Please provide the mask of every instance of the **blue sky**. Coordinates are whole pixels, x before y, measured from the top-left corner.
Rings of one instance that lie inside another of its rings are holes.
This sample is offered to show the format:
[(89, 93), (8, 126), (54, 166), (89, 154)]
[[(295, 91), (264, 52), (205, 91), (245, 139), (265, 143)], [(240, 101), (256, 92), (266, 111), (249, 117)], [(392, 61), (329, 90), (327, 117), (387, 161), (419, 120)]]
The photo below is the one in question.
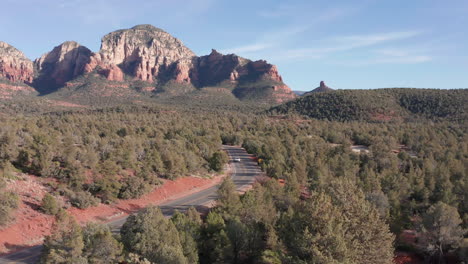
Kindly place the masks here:
[(234, 53), (250, 59), (264, 59), (278, 66), (285, 82), (294, 90), (312, 90), (323, 79), (330, 87), (344, 89), (360, 89), (390, 87), (449, 88), (468, 88), (468, 0), (391, 0), (329, 1), (301, 0), (276, 1), (258, 0), (169, 0), (0, 0), (2, 8), (0, 19), (0, 39), (22, 50), (29, 58), (34, 59), (66, 40), (74, 40), (94, 51), (99, 51), (101, 37), (107, 33), (118, 29), (131, 27), (137, 24), (151, 24), (165, 30), (180, 39), (199, 56), (209, 54), (212, 48), (224, 53)]

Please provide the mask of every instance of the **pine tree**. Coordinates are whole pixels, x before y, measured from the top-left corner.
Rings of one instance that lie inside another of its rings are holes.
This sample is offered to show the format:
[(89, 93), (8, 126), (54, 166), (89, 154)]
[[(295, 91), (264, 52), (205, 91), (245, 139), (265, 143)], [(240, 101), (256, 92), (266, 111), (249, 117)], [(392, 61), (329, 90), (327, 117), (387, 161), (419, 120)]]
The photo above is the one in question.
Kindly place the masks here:
[(221, 215), (213, 211), (211, 211), (206, 218), (205, 223), (202, 229), (202, 235), (201, 235), (203, 243), (201, 244), (200, 257), (200, 263), (204, 264), (213, 263), (225, 263), (225, 260), (232, 259), (232, 254), (231, 245), (228, 237), (226, 233), (226, 225)]
[(42, 263), (50, 264), (69, 263), (87, 263), (86, 259), (82, 256), (84, 245), (81, 227), (77, 223), (73, 217), (69, 215), (65, 210), (60, 210), (56, 216), (56, 221), (52, 227), (53, 233), (45, 239), (43, 252), (41, 260)]
[(221, 172), (223, 170), (224, 166), (228, 161), (229, 159), (227, 154), (223, 151), (216, 151), (210, 159), (210, 168), (215, 171), (217, 172)]
[(122, 241), (126, 249), (143, 257), (152, 262), (159, 263), (167, 263), (182, 264), (189, 263), (183, 252), (183, 248), (179, 238), (178, 231), (172, 222), (164, 217), (159, 208), (151, 206), (141, 211), (136, 215), (131, 215), (124, 224), (121, 230)]
[(233, 215), (237, 214), (241, 206), (240, 199), (239, 195), (236, 190), (236, 187), (231, 178), (226, 178), (222, 183), (217, 192), (218, 196), (217, 202), (219, 211), (222, 212), (223, 216)]
[(462, 240), (465, 232), (461, 227), (462, 221), (456, 208), (439, 201), (438, 203), (430, 207), (423, 216), (421, 230), (421, 238), (419, 243), (422, 248), (430, 257), (437, 256), (440, 262), (445, 252), (449, 249), (458, 248), (459, 244)]
[(198, 263), (198, 253), (197, 242), (200, 238), (200, 232), (201, 224), (200, 218), (194, 220), (192, 211), (190, 217), (177, 211), (171, 218), (171, 220), (174, 224), (179, 233), (179, 237), (183, 250), (183, 254), (187, 259), (189, 263)]
[(295, 210), (289, 209), (282, 217), (280, 223), (281, 235), (289, 251), (297, 261), (304, 261), (308, 263), (392, 263), (393, 257), (393, 236), (389, 231), (389, 227), (379, 215), (376, 209), (365, 199), (364, 195), (355, 184), (348, 180), (336, 180), (324, 189), (312, 192), (311, 196), (303, 205), (300, 201)]
[(83, 235), (84, 247), (83, 254), (88, 260), (89, 264), (110, 264), (117, 263), (122, 260), (122, 251), (123, 247), (121, 243), (116, 240), (113, 236), (108, 226), (106, 225), (90, 223), (83, 230)]

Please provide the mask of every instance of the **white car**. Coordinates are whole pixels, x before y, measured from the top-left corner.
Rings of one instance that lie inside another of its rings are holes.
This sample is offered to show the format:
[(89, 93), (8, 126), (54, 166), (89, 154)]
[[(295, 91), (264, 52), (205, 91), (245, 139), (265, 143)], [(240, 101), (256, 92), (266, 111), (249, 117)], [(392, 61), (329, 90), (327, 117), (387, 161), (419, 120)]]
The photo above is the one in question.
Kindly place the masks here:
[(234, 162), (240, 162), (241, 161), (240, 158), (234, 158)]

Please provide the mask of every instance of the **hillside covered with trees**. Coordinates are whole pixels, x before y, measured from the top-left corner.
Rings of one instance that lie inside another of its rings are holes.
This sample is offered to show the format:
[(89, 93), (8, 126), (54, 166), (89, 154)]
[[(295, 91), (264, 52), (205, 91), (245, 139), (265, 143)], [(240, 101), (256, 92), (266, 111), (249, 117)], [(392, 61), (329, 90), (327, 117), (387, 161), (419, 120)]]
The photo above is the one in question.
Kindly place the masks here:
[(423, 118), (434, 120), (439, 120), (443, 119), (456, 121), (466, 120), (468, 116), (468, 89), (451, 90), (421, 89), (390, 88), (386, 89), (364, 90), (340, 90), (324, 92), (312, 93), (300, 98), (272, 108), (269, 113), (278, 114), (299, 114), (313, 118), (340, 121), (372, 121), (411, 120)]
[[(263, 109), (238, 105), (203, 107), (197, 104), (181, 106), (158, 105), (146, 106), (125, 106), (92, 110), (42, 112), (27, 111), (23, 114), (1, 116), (0, 139), (0, 178), (13, 179), (20, 173), (29, 173), (51, 180), (51, 197), (43, 198), (41, 212), (56, 215), (55, 231), (45, 240), (44, 263), (178, 263), (391, 263), (395, 249), (414, 252), (428, 261), (444, 257), (467, 259), (465, 231), (468, 226), (468, 137), (464, 108), (466, 91), (408, 90), (391, 89), (364, 92), (356, 91), (355, 96), (363, 98), (359, 107), (371, 107), (383, 100), (382, 108), (399, 106), (398, 117), (389, 122), (368, 122), (367, 108), (345, 111), (348, 91), (320, 93), (302, 98), (297, 103), (314, 98), (325, 106), (317, 119), (304, 119), (294, 115), (283, 117), (265, 114)], [(53, 200), (62, 197), (73, 206), (81, 208), (137, 197), (149, 191), (163, 179), (172, 179), (189, 175), (206, 175), (220, 170), (227, 160), (220, 148), (222, 143), (242, 146), (257, 157), (259, 165), (269, 177), (243, 195), (235, 194), (229, 181), (223, 182), (217, 207), (202, 219), (193, 209), (186, 214), (176, 214), (168, 221), (157, 208), (148, 208), (127, 220), (119, 235), (112, 234), (107, 227), (99, 225), (80, 226)], [(2, 223), (7, 226), (14, 218), (17, 202), (16, 194), (1, 191)], [(409, 242), (400, 236), (407, 230), (415, 232), (417, 239)], [(370, 151), (358, 153), (351, 151), (351, 145), (363, 145)], [(325, 102), (331, 98), (343, 101), (335, 106)], [(438, 122), (420, 122), (428, 118)]]

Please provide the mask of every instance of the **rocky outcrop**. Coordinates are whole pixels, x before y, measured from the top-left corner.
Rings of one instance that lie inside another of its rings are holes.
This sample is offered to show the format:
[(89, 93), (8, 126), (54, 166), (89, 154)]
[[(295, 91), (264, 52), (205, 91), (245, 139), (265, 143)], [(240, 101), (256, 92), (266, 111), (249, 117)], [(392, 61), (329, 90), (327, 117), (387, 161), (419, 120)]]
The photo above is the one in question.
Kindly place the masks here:
[(326, 85), (324, 81), (321, 81), (320, 84), (321, 85), (310, 92), (325, 92), (331, 91), (335, 90), (331, 88)]
[[(116, 68), (112, 65), (117, 65), (122, 71), (135, 79), (144, 81), (153, 82), (161, 78), (169, 72), (176, 63), (182, 60), (189, 60), (196, 55), (189, 49), (183, 45), (181, 41), (160, 29), (150, 25), (140, 25), (129, 29), (116, 31), (108, 34), (102, 38), (101, 50), (97, 53), (93, 55), (92, 63), (86, 67), (87, 72), (93, 71), (95, 67), (99, 66), (102, 68), (114, 73), (109, 73), (107, 77), (112, 79), (115, 75), (120, 76), (120, 73), (115, 73)], [(178, 70), (183, 71), (182, 65), (180, 65)]]
[(285, 94), (285, 98), (295, 98), (291, 90), (284, 84), (276, 66), (270, 64), (263, 60), (251, 61), (233, 54), (224, 55), (213, 49), (210, 55), (198, 57), (179, 40), (162, 30), (150, 25), (139, 25), (130, 29), (120, 30), (110, 33), (103, 37), (100, 51), (93, 55), (85, 70), (87, 72), (96, 71), (110, 80), (122, 81), (125, 75), (136, 80), (146, 81), (158, 85), (171, 81), (181, 84), (189, 84), (199, 88), (218, 85), (227, 82), (234, 86), (246, 81), (258, 81), (265, 80), (277, 83), (278, 93)]
[[(21, 52), (4, 43), (0, 45), (0, 75), (12, 81), (32, 82), (35, 88), (42, 93), (50, 93), (61, 87), (72, 89), (75, 85), (69, 85), (70, 81), (84, 74), (84, 78), (74, 81), (82, 86), (97, 87), (94, 83), (104, 81), (98, 77), (103, 75), (108, 81), (119, 82), (123, 82), (123, 86), (130, 87), (147, 92), (153, 90), (168, 92), (175, 91), (191, 91), (196, 88), (211, 87), (217, 87), (229, 89), (239, 98), (266, 98), (280, 101), (292, 99), (295, 95), (288, 86), (284, 84), (276, 66), (263, 60), (253, 61), (232, 54), (224, 55), (213, 49), (210, 55), (198, 57), (179, 40), (162, 30), (150, 25), (139, 25), (130, 29), (118, 30), (105, 35), (102, 39), (100, 52), (95, 53), (75, 42), (69, 41), (62, 44), (35, 60), (34, 65), (37, 70), (37, 78), (33, 80), (34, 70), (32, 62), (26, 59)], [(133, 83), (128, 83), (135, 81), (143, 81), (149, 84)]]
[(198, 73), (201, 86), (214, 85), (223, 81), (228, 80), (233, 83), (245, 80), (270, 80), (275, 82), (282, 83), (283, 81), (278, 71), (276, 66), (268, 63), (264, 60), (252, 61), (238, 56), (234, 54), (223, 55), (213, 49), (210, 55), (204, 56), (198, 58), (197, 68), (194, 72)]
[(298, 96), (293, 92), (292, 92), (290, 88), (286, 85), (279, 85), (277, 86), (273, 86), (274, 93), (273, 94), (273, 98), (276, 104), (277, 103), (281, 103), (289, 101), (294, 99)]
[(34, 63), (39, 73), (38, 79), (35, 81), (35, 85), (40, 89), (44, 90), (57, 88), (65, 85), (65, 83), (81, 75), (85, 72), (86, 65), (89, 64), (92, 52), (87, 48), (73, 41), (67, 41), (56, 47), (51, 51), (36, 59)]
[(172, 79), (177, 83), (182, 84), (190, 84), (194, 82), (198, 82), (198, 76), (194, 76), (193, 72), (194, 72), (192, 61), (193, 60), (188, 60), (184, 59), (186, 60), (181, 60), (176, 63), (174, 71), (172, 75)]
[(4, 42), (0, 42), (0, 77), (12, 82), (17, 82), (32, 83), (34, 75), (33, 65), (32, 61), (27, 58), (23, 53), (12, 46)]
[(198, 81), (194, 84), (201, 87), (208, 86), (213, 86), (227, 80), (233, 83), (237, 82), (240, 78), (242, 76), (248, 75), (248, 70), (246, 67), (249, 61), (233, 54), (227, 55), (223, 55), (215, 50), (213, 49), (209, 55), (200, 57), (196, 60), (193, 71), (194, 79)]

